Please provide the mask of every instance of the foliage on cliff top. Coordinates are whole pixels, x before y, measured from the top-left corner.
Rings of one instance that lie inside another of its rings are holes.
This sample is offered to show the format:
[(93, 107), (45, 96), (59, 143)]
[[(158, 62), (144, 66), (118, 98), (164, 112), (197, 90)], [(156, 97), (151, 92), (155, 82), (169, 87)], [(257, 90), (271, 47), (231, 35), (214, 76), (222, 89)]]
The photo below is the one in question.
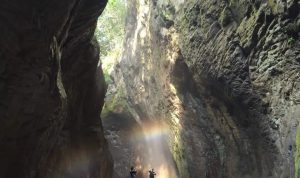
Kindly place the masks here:
[(125, 32), (125, 22), (126, 4), (126, 0), (109, 0), (105, 9), (99, 18), (98, 21), (97, 27), (95, 32), (95, 36), (99, 42), (100, 46), (100, 57), (105, 77), (105, 81), (109, 84), (112, 82), (110, 74), (113, 69), (114, 65), (117, 63), (117, 59), (121, 57), (124, 36)]
[(101, 15), (98, 20), (97, 28), (95, 32), (95, 35), (100, 44), (100, 54), (102, 58), (102, 59), (107, 56), (122, 48), (123, 40), (125, 32), (125, 21), (126, 5), (125, 0), (109, 0), (109, 1), (105, 9)]

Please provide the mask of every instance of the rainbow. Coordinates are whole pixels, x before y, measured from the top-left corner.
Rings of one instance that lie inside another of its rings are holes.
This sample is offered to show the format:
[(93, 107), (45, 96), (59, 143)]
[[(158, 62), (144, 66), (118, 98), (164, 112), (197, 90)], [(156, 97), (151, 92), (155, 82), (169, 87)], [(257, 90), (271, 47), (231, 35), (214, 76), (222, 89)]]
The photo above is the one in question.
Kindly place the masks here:
[(170, 131), (166, 124), (144, 123), (146, 124), (143, 123), (142, 127), (141, 125), (141, 129), (137, 129), (136, 132), (135, 130), (131, 136), (132, 141), (139, 141), (144, 140), (148, 141), (155, 140), (159, 140), (165, 137), (169, 136), (170, 132)]

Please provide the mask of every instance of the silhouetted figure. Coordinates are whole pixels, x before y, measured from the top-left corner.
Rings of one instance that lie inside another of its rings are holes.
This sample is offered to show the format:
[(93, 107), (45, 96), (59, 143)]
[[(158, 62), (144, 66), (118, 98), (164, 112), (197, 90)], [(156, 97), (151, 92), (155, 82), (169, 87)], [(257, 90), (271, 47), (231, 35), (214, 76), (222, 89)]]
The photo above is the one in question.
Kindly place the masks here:
[(149, 178), (154, 178), (156, 174), (154, 171), (154, 169), (150, 170), (149, 171)]
[(130, 174), (131, 178), (136, 178), (137, 171), (136, 171), (134, 167), (132, 165), (130, 172)]

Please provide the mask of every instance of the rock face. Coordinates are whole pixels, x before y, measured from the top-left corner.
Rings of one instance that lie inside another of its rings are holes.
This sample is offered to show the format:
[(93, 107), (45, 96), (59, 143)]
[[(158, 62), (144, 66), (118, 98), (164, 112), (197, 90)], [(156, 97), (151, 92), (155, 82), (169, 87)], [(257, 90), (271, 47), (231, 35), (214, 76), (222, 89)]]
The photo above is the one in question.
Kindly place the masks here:
[(297, 150), (295, 139), (300, 119), (300, 46), (299, 34), (300, 24), (300, 3), (296, 0), (272, 0), (266, 1), (226, 0), (176, 0), (172, 1), (164, 0), (141, 1), (133, 0), (128, 2), (125, 49), (121, 62), (115, 66), (114, 80), (128, 102), (130, 111), (139, 123), (153, 120), (166, 123), (169, 127), (171, 132), (167, 142), (181, 178), (197, 178), (201, 177), (214, 178), (275, 178), (294, 177)]
[(0, 156), (0, 177), (11, 178), (47, 178), (78, 177), (109, 178), (112, 174), (112, 160), (103, 134), (100, 116), (101, 109), (103, 105), (106, 88), (101, 67), (97, 67), (99, 56), (99, 47), (93, 36), (96, 25), (97, 19), (106, 5), (106, 0), (57, 0), (49, 1), (31, 0), (27, 1), (13, 0), (6, 0), (1, 2), (0, 23), (1, 28), (0, 49)]

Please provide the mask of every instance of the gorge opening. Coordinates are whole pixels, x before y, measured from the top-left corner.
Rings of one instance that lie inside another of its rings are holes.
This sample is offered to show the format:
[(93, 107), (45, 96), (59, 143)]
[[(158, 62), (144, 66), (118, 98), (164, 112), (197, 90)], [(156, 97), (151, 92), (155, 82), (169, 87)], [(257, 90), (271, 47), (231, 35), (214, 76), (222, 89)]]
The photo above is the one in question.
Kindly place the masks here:
[(149, 178), (149, 170), (153, 168), (158, 178), (300, 178), (300, 158), (300, 4), (299, 0), (65, 0), (42, 1), (38, 0), (4, 0), (0, 4), (0, 165), (0, 178), (117, 178), (130, 177), (131, 166), (135, 167), (138, 178)]

